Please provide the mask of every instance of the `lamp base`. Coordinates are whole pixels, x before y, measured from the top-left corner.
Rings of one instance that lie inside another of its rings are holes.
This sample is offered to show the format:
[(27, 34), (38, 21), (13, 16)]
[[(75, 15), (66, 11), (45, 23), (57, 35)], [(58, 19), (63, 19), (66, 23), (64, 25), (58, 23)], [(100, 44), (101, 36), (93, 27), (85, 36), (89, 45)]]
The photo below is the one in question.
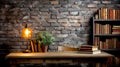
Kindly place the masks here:
[(24, 53), (28, 53), (32, 52), (28, 49), (26, 49), (26, 50), (22, 52)]

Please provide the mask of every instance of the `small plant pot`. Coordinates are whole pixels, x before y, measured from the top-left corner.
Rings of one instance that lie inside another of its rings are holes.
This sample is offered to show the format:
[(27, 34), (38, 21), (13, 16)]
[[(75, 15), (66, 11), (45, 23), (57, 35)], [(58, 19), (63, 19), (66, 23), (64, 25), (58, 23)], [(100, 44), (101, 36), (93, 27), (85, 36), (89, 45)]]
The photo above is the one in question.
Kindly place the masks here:
[(46, 46), (42, 45), (41, 48), (42, 52), (47, 52), (48, 50), (48, 46)]

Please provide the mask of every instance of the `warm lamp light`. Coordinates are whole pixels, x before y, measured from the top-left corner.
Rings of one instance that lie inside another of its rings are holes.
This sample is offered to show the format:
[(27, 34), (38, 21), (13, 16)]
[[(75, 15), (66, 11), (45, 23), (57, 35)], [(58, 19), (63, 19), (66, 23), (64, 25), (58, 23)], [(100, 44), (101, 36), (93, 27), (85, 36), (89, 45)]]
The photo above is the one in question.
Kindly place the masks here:
[(22, 33), (21, 37), (24, 38), (28, 39), (32, 37), (32, 29), (27, 27), (27, 23), (25, 27), (25, 28), (22, 29)]
[(26, 39), (28, 47), (24, 52), (30, 52), (29, 42), (28, 44), (29, 41), (29, 38), (33, 37), (32, 36), (32, 29), (27, 27), (27, 23), (25, 27), (25, 28), (22, 29), (22, 32), (21, 37)]

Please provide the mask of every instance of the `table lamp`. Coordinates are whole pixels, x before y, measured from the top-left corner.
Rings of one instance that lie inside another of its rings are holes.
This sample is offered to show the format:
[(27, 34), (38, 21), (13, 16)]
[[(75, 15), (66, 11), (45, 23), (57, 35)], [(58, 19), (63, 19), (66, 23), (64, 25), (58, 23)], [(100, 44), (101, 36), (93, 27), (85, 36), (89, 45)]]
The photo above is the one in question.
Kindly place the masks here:
[(24, 51), (28, 52), (30, 51), (29, 42), (29, 38), (33, 37), (32, 36), (32, 29), (27, 27), (27, 23), (25, 26), (26, 27), (22, 29), (22, 33), (21, 37), (26, 39), (28, 48)]

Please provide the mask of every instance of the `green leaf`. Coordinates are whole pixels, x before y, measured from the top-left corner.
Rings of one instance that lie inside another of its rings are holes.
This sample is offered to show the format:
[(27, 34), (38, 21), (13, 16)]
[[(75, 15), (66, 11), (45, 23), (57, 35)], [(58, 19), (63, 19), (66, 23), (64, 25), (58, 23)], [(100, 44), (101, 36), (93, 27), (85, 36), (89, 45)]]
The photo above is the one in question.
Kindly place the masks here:
[(38, 41), (37, 42), (42, 45), (48, 45), (52, 44), (55, 40), (54, 36), (51, 34), (47, 32), (39, 32), (37, 38)]

